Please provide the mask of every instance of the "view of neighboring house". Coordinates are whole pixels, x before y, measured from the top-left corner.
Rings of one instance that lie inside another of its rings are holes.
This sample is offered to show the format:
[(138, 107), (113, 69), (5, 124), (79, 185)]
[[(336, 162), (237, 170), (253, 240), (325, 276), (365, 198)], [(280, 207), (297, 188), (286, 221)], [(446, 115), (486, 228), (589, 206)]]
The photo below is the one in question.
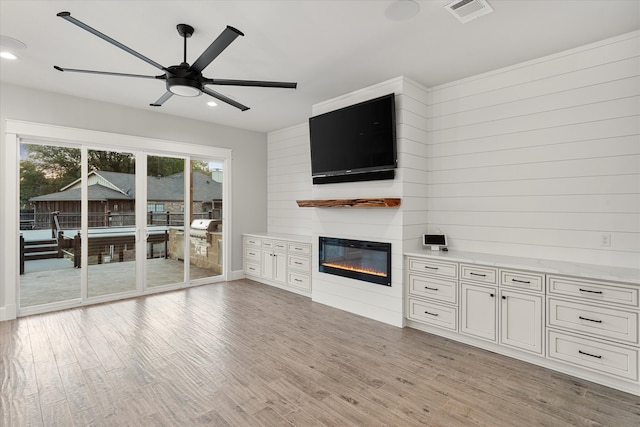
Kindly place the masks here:
[[(88, 176), (88, 209), (90, 226), (97, 227), (134, 224), (134, 212), (136, 195), (135, 174), (103, 171), (91, 171)], [(78, 179), (57, 192), (34, 197), (30, 199), (34, 206), (34, 214), (35, 224), (48, 224), (51, 212), (60, 212), (61, 227), (69, 226), (76, 227), (79, 223), (81, 208), (81, 180)], [(147, 177), (147, 210), (151, 215), (170, 212), (181, 216), (184, 212), (184, 172), (162, 177)], [(213, 219), (220, 219), (222, 206), (222, 184), (210, 176), (200, 172), (193, 172), (192, 214), (196, 215), (206, 213)]]

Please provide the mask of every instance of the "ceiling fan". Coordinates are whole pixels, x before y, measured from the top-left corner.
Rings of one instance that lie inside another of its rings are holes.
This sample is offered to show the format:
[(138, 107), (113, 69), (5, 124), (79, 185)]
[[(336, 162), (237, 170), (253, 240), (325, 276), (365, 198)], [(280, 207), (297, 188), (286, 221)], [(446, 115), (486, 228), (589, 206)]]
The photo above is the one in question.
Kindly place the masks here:
[(244, 111), (250, 108), (224, 95), (206, 87), (208, 85), (221, 85), (284, 88), (296, 89), (298, 83), (246, 80), (212, 79), (204, 77), (202, 73), (207, 66), (239, 36), (245, 36), (242, 32), (230, 26), (226, 28), (196, 60), (191, 66), (187, 62), (187, 38), (191, 37), (194, 32), (194, 28), (186, 24), (177, 24), (177, 32), (184, 40), (184, 51), (183, 62), (178, 65), (165, 67), (91, 27), (71, 16), (70, 12), (59, 12), (58, 16), (68, 21), (161, 70), (164, 74), (154, 76), (65, 68), (54, 66), (57, 70), (62, 71), (130, 77), (165, 80), (167, 91), (156, 101), (149, 105), (159, 107), (174, 95), (189, 97), (195, 97), (204, 93)]

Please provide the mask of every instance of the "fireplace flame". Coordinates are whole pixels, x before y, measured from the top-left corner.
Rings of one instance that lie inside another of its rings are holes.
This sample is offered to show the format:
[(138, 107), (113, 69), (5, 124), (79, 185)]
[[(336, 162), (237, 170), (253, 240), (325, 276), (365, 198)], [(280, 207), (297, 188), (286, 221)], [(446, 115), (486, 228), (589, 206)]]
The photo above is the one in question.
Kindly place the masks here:
[(337, 263), (323, 263), (324, 266), (329, 267), (350, 271), (378, 276), (381, 277), (387, 277), (387, 273), (373, 269), (355, 266), (344, 263)]

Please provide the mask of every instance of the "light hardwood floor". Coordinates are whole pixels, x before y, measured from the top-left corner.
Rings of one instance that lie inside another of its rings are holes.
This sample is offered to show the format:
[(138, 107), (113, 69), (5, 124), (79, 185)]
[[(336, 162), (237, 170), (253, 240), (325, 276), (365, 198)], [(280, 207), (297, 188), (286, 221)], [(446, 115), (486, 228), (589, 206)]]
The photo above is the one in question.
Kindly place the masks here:
[(409, 328), (400, 329), (315, 303), (306, 298), (245, 279), (153, 295), (129, 300), (0, 322), (0, 426), (292, 426), (379, 426), (468, 426), (639, 426), (640, 398), (621, 392)]

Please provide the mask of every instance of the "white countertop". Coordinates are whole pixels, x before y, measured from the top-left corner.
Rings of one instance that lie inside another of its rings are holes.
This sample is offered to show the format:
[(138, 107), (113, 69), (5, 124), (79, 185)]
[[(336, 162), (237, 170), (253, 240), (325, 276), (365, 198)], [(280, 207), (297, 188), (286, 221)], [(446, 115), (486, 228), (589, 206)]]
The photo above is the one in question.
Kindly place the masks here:
[(260, 232), (258, 233), (244, 233), (245, 236), (250, 236), (264, 238), (270, 238), (305, 243), (312, 244), (312, 236), (301, 235), (280, 233)]
[(585, 278), (623, 282), (640, 286), (640, 269), (627, 268), (592, 264), (585, 264), (570, 262), (516, 257), (503, 255), (456, 251), (437, 251), (426, 250), (415, 252), (408, 252), (403, 255), (408, 256), (426, 257), (436, 259), (498, 267), (509, 268), (552, 274), (559, 274)]

